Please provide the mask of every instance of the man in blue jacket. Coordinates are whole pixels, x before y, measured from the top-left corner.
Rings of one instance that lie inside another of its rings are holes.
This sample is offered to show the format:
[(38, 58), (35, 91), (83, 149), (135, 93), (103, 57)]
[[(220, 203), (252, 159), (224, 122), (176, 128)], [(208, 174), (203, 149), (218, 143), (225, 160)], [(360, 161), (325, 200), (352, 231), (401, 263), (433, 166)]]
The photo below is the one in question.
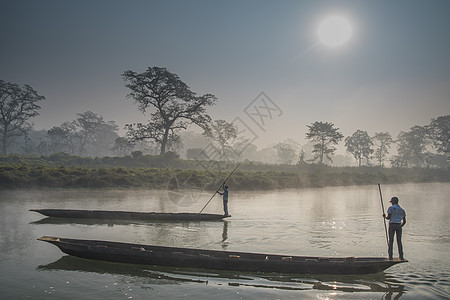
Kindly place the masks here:
[(389, 259), (393, 259), (393, 243), (394, 235), (396, 235), (397, 239), (398, 250), (400, 259), (404, 260), (402, 241), (402, 228), (406, 223), (406, 215), (405, 210), (398, 205), (399, 198), (393, 196), (390, 201), (393, 205), (388, 208), (388, 215), (382, 214), (389, 222), (389, 238), (388, 251)]
[(229, 216), (228, 211), (228, 187), (224, 182), (222, 186), (223, 188), (223, 193), (216, 191), (221, 195), (223, 195), (223, 200), (224, 216)]

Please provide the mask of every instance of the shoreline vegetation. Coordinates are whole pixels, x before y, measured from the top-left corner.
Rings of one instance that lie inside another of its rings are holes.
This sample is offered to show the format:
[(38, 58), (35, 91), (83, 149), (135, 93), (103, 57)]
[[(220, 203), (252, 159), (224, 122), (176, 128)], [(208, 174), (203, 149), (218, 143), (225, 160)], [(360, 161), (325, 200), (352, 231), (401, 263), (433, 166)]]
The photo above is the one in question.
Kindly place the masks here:
[[(134, 189), (141, 188), (174, 190), (179, 189), (199, 188), (215, 190), (234, 168), (237, 163), (183, 160), (172, 156), (108, 157), (96, 158), (73, 156), (62, 153), (50, 156), (28, 156), (12, 155), (0, 156), (0, 189), (39, 188), (111, 188)], [(450, 170), (433, 168), (387, 168), (366, 166), (360, 167), (333, 167), (325, 165), (310, 164), (298, 165), (271, 165), (247, 161), (242, 163), (239, 168), (227, 182), (235, 190), (269, 190), (274, 189), (324, 187), (362, 185), (381, 184), (442, 182), (450, 182)]]

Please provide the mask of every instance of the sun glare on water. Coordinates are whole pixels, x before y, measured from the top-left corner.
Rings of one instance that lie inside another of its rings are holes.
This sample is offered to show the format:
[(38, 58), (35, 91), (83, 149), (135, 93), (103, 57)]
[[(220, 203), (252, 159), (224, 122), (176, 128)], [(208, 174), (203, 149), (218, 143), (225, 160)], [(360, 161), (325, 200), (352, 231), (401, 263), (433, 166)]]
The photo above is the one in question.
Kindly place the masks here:
[(352, 34), (352, 28), (350, 22), (346, 18), (338, 16), (333, 16), (325, 19), (319, 24), (318, 33), (320, 42), (327, 46), (334, 47), (340, 46), (346, 43), (350, 38)]

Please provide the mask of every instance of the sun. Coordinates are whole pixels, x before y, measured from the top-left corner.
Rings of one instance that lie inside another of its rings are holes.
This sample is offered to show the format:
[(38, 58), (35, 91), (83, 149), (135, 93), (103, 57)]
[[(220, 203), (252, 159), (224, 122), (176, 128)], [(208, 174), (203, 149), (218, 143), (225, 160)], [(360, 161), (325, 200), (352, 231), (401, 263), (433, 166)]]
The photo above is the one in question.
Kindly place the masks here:
[(340, 46), (346, 43), (350, 38), (352, 34), (352, 27), (350, 23), (346, 18), (339, 16), (332, 16), (325, 19), (319, 24), (318, 33), (319, 39), (323, 44), (327, 46), (334, 47)]

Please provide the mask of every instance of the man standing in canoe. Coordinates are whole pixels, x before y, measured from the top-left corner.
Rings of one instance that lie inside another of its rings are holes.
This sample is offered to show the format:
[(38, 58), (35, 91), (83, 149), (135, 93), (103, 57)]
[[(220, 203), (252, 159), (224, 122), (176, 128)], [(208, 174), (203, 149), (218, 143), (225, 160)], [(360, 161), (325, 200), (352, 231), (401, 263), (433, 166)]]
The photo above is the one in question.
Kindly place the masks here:
[(217, 191), (220, 195), (223, 195), (223, 200), (224, 216), (229, 216), (228, 211), (228, 187), (229, 186), (225, 185), (225, 181), (222, 186), (223, 190), (223, 192)]
[(388, 215), (382, 214), (389, 222), (389, 238), (388, 251), (389, 259), (393, 259), (393, 243), (394, 236), (396, 233), (399, 256), (401, 260), (404, 260), (402, 241), (402, 228), (406, 223), (406, 215), (405, 210), (398, 205), (399, 198), (393, 196), (390, 201), (393, 204), (387, 210)]

